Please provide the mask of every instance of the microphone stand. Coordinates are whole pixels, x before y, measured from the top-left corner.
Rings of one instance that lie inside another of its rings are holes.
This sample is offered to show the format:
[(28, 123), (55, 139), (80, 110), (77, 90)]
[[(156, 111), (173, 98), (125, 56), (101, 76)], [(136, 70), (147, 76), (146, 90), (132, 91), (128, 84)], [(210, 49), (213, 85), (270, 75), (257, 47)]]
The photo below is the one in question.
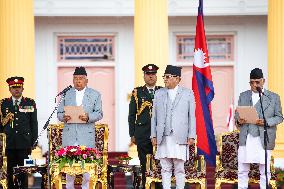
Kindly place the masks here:
[(267, 158), (268, 154), (267, 156), (267, 142), (269, 142), (269, 140), (267, 132), (267, 123), (264, 113), (263, 105), (262, 100), (262, 92), (260, 89), (259, 94), (260, 101), (261, 107), (261, 109), (264, 121), (264, 142), (265, 158), (265, 168), (266, 184), (266, 189), (270, 188), (269, 187), (268, 179), (267, 170), (267, 164), (268, 166)]
[(50, 170), (50, 140), (49, 130), (50, 132), (49, 123), (53, 115), (57, 110), (59, 106), (65, 97), (67, 91), (63, 93), (62, 92), (62, 97), (61, 97), (59, 102), (55, 107), (53, 110), (53, 111), (49, 117), (40, 133), (37, 138), (37, 139), (33, 145), (34, 148), (37, 144), (40, 137), (47, 128), (48, 149), (47, 156), (47, 163), (48, 161), (47, 169), (48, 179), (49, 189), (51, 188), (51, 177), (49, 169)]

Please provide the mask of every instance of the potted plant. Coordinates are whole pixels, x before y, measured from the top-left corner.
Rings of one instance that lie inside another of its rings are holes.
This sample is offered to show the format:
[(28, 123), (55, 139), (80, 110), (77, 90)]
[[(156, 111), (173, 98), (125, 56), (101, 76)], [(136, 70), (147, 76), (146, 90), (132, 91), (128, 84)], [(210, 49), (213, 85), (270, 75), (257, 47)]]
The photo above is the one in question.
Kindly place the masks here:
[(275, 168), (276, 178), (276, 180), (277, 188), (282, 189), (284, 189), (284, 169), (280, 168)]
[(118, 156), (118, 158), (117, 158), (119, 162), (119, 164), (123, 164), (128, 165), (130, 160), (133, 159), (129, 156), (127, 155), (129, 154), (126, 154)]
[(54, 158), (52, 162), (52, 163), (56, 163), (59, 164), (59, 170), (60, 170), (67, 164), (69, 164), (69, 166), (72, 166), (73, 163), (77, 163), (81, 164), (81, 167), (84, 168), (85, 163), (95, 163), (100, 164), (102, 161), (101, 155), (98, 151), (97, 149), (92, 148), (88, 148), (85, 146), (67, 146), (55, 150), (54, 154)]

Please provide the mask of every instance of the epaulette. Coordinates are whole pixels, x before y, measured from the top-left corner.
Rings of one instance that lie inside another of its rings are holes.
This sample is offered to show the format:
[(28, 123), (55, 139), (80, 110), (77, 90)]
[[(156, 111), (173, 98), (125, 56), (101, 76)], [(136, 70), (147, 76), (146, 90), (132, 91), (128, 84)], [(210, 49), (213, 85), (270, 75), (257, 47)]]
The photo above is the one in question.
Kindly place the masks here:
[(24, 97), (23, 98), (24, 100), (29, 101), (34, 101), (32, 98)]
[(35, 103), (35, 100), (31, 98), (25, 97), (22, 99), (27, 102), (30, 102)]
[(26, 97), (24, 97), (23, 100), (27, 102), (31, 102), (34, 109), (36, 109), (36, 104), (34, 100), (34, 99)]
[(1, 102), (8, 101), (12, 98), (5, 98), (1, 100)]
[(133, 88), (135, 89), (139, 90), (137, 89), (142, 89), (143, 87), (144, 86), (140, 86)]

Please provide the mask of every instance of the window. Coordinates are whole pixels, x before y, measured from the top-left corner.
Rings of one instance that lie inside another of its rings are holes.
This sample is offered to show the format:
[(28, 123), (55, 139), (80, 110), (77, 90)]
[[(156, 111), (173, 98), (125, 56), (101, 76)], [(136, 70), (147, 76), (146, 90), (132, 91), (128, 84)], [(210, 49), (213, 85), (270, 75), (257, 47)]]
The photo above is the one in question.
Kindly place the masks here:
[[(208, 47), (209, 58), (210, 62), (230, 62), (234, 60), (234, 47), (233, 49), (234, 43), (234, 36), (232, 35), (211, 35), (207, 36), (206, 35), (207, 41), (207, 49)], [(177, 38), (177, 61), (184, 62), (193, 62), (193, 55), (195, 40), (195, 36), (185, 35), (178, 35)]]
[(58, 47), (57, 51), (58, 55), (58, 60), (59, 62), (70, 61), (76, 61), (80, 60), (87, 61), (114, 61), (114, 36), (59, 36), (58, 39), (58, 43), (57, 41)]

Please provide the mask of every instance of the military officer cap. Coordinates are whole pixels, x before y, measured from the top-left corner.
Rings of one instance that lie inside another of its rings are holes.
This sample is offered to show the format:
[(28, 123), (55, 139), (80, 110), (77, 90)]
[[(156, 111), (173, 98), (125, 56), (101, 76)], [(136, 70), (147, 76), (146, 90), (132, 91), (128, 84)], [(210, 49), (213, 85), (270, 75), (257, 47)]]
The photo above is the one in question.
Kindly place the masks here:
[(150, 73), (154, 73), (154, 74), (158, 72), (156, 71), (160, 68), (154, 64), (148, 64), (146, 65), (141, 69), (143, 70), (145, 74)]
[(259, 68), (253, 68), (255, 69), (251, 70), (250, 75), (250, 79), (262, 79), (263, 77), (263, 73), (261, 69)]
[(87, 73), (84, 67), (76, 67), (74, 72), (73, 75), (86, 75), (87, 77)]
[(9, 87), (19, 87), (23, 86), (24, 82), (24, 78), (22, 77), (14, 76), (16, 77), (11, 77), (6, 80), (7, 84), (8, 82)]
[(164, 74), (169, 74), (173, 75), (178, 76), (180, 77), (181, 75), (181, 70), (182, 68), (177, 66), (169, 65), (167, 65), (166, 69)]

